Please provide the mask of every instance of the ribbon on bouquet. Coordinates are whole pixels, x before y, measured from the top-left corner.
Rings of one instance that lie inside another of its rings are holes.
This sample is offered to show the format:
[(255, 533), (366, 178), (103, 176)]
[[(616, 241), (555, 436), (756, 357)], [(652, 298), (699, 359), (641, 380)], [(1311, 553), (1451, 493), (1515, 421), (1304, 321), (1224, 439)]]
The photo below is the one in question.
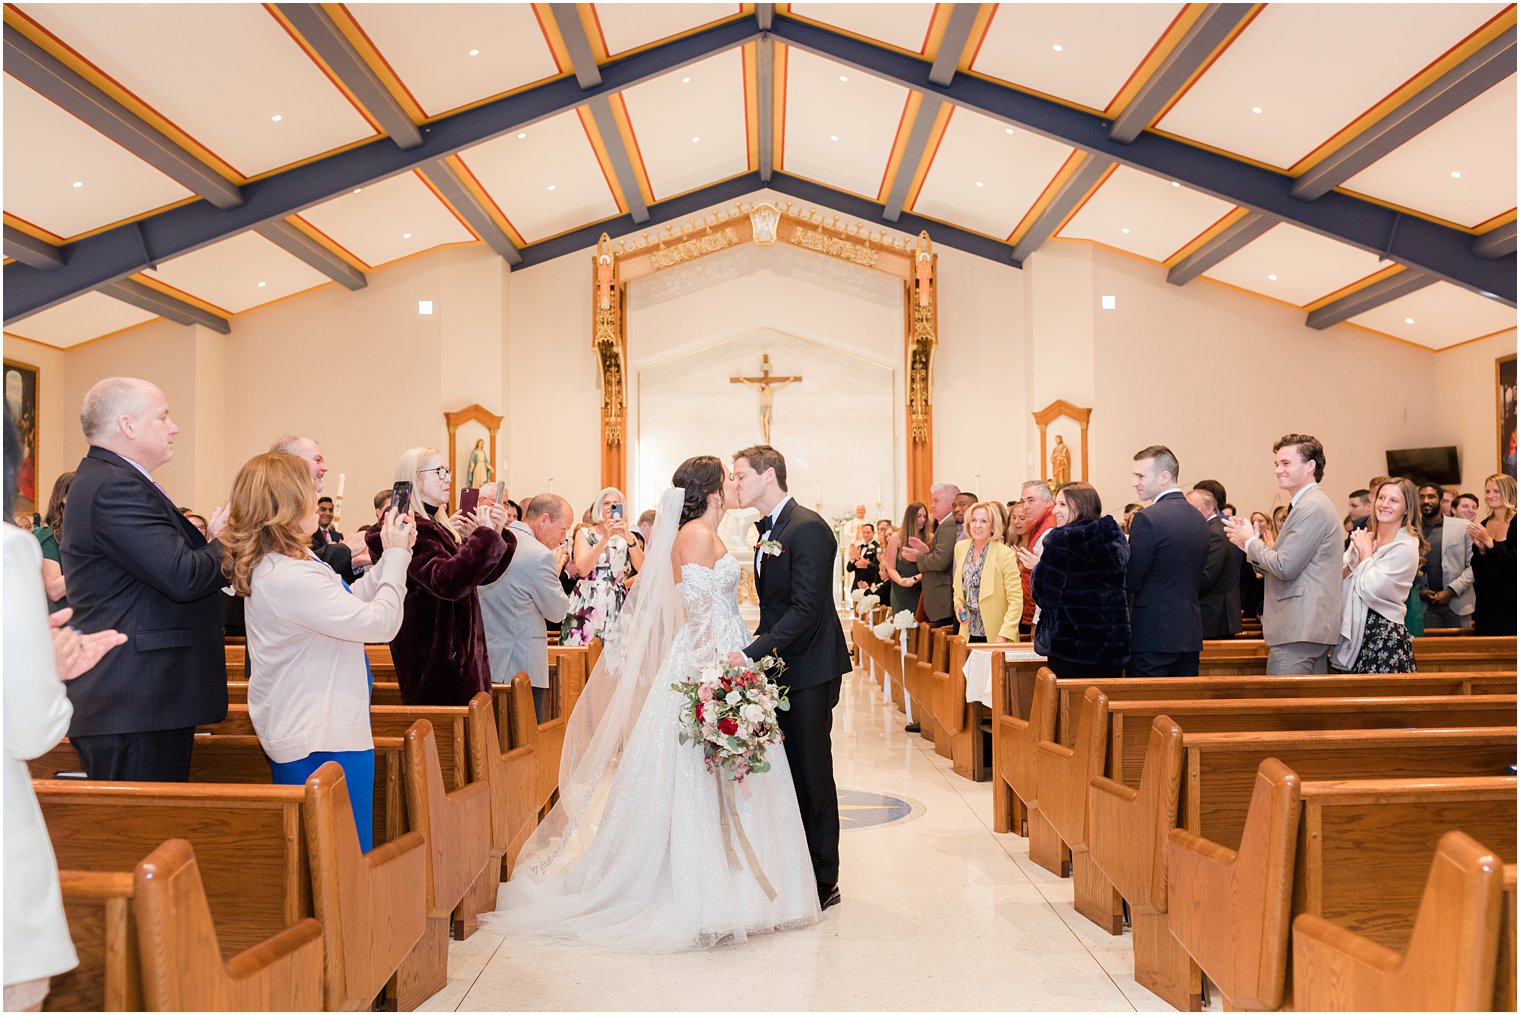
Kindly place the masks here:
[(736, 837), (748, 866), (758, 885), (769, 901), (776, 900), (776, 892), (765, 874), (747, 837), (733, 800), (733, 788), (720, 769), (714, 772), (718, 785), (720, 821), (724, 846), (730, 869), (736, 871), (742, 870), (743, 866), (733, 846), (733, 838)]

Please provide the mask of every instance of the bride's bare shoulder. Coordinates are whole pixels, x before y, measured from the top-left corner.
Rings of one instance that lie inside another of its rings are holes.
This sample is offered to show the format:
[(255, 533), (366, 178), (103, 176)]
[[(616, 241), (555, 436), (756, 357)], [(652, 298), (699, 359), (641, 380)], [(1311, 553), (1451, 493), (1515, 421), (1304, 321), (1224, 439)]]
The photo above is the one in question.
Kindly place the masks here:
[(722, 543), (716, 539), (710, 529), (698, 521), (692, 521), (682, 527), (677, 534), (672, 554), (672, 562), (677, 574), (685, 564), (695, 564), (712, 569), (723, 552)]

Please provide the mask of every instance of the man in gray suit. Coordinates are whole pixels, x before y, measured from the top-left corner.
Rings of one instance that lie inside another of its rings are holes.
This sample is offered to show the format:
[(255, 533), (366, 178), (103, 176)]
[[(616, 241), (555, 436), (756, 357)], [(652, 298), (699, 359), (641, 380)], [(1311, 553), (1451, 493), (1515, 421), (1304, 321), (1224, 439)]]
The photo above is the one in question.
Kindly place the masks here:
[(1344, 534), (1338, 509), (1318, 485), (1324, 474), (1325, 456), (1321, 443), (1310, 435), (1288, 434), (1274, 443), (1274, 468), (1279, 487), (1291, 498), (1287, 517), (1273, 545), (1268, 546), (1244, 519), (1231, 519), (1226, 522), (1228, 536), (1264, 576), (1266, 583), (1262, 627), (1269, 653), (1266, 672), (1271, 675), (1327, 673), (1329, 650), (1338, 640), (1341, 615), (1342, 560)]
[(1418, 489), (1422, 534), (1428, 546), (1423, 575), (1418, 580), (1420, 597), (1424, 611), (1424, 627), (1429, 628), (1471, 628), (1475, 599), (1472, 570), (1472, 539), (1462, 519), (1442, 515), (1443, 489), (1434, 483), (1424, 483)]
[(568, 501), (556, 494), (544, 493), (531, 498), (523, 507), (523, 518), (511, 522), (507, 528), (517, 535), (518, 554), (511, 568), (497, 581), (478, 589), (492, 679), (496, 683), (509, 683), (520, 671), (528, 674), (532, 686), (535, 709), (539, 723), (548, 719), (548, 651), (545, 621), (559, 622), (564, 616), (570, 602), (558, 578), (568, 556), (563, 544), (574, 513)]

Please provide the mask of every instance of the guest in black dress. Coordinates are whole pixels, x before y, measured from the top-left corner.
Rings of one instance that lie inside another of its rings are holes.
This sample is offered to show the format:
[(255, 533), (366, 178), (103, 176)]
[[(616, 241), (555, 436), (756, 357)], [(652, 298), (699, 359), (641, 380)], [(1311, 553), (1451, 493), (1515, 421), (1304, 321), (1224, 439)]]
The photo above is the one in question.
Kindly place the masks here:
[(1491, 512), (1484, 523), (1468, 522), (1468, 530), (1473, 539), (1472, 567), (1475, 593), (1474, 635), (1514, 636), (1517, 632), (1516, 621), (1517, 597), (1515, 482), (1513, 478), (1501, 474), (1489, 477), (1485, 485), (1485, 492)]
[(904, 513), (902, 525), (889, 536), (885, 544), (883, 573), (889, 584), (891, 609), (894, 615), (905, 610), (916, 613), (921, 593), (920, 576), (916, 562), (907, 560), (902, 554), (910, 539), (915, 537), (927, 543), (929, 539), (927, 507), (920, 502), (912, 502)]

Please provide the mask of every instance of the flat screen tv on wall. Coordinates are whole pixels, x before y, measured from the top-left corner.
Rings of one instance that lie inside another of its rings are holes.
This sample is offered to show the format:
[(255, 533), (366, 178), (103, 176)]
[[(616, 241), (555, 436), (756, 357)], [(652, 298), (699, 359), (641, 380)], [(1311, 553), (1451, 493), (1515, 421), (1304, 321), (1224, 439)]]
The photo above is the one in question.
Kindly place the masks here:
[(1389, 475), (1410, 478), (1417, 483), (1432, 482), (1444, 485), (1458, 485), (1462, 482), (1456, 446), (1446, 446), (1386, 451), (1386, 462)]

